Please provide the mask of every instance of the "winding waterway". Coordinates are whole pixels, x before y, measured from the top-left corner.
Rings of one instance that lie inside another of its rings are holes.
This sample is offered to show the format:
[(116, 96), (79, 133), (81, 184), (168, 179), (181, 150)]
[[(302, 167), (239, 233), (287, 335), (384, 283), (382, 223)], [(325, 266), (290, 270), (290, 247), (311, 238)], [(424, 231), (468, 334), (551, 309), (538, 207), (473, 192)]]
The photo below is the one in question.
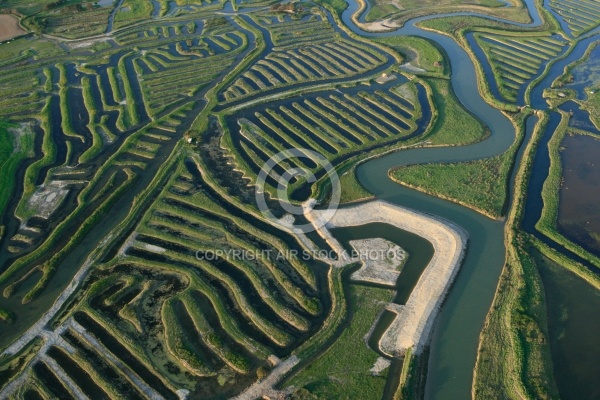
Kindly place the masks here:
[[(418, 28), (415, 24), (429, 19), (450, 16), (478, 15), (471, 13), (455, 13), (421, 17), (410, 21), (397, 31), (382, 33), (366, 33), (355, 25), (351, 17), (358, 9), (358, 3), (348, 1), (349, 6), (342, 15), (343, 23), (360, 36), (414, 35), (429, 39), (440, 45), (446, 52), (452, 68), (451, 80), (454, 92), (464, 106), (490, 128), (491, 134), (485, 141), (462, 147), (412, 149), (394, 153), (364, 163), (358, 167), (357, 172), (360, 182), (379, 198), (410, 208), (442, 217), (459, 225), (468, 232), (470, 237), (468, 253), (460, 272), (440, 314), (432, 337), (426, 392), (426, 398), (462, 399), (471, 397), (471, 386), (479, 333), (492, 300), (505, 255), (503, 222), (491, 220), (474, 211), (459, 205), (432, 197), (396, 184), (387, 177), (387, 170), (396, 166), (434, 162), (455, 162), (491, 157), (506, 151), (515, 139), (515, 128), (506, 116), (486, 103), (479, 92), (476, 80), (476, 69), (468, 54), (452, 38)], [(543, 88), (548, 87), (553, 80), (562, 73), (564, 67), (581, 56), (593, 38), (590, 34), (586, 39), (579, 42), (568, 56), (553, 65), (548, 74), (530, 93), (533, 108), (546, 109), (547, 105), (542, 97)], [(81, 265), (90, 250), (97, 246), (99, 238), (104, 237), (114, 226), (108, 221), (99, 226), (96, 237), (85, 241), (80, 250), (70, 255), (67, 261), (73, 265)], [(490, 17), (482, 17), (522, 27), (535, 27), (541, 24), (541, 18), (533, 0), (525, 0), (533, 21), (527, 25)], [(535, 116), (527, 121), (527, 139), (532, 133)], [(66, 276), (58, 276), (63, 284), (55, 287), (56, 296), (68, 281)], [(160, 12), (160, 2), (153, 0), (155, 18)], [(532, 209), (540, 210), (540, 199), (532, 203)], [(118, 6), (111, 16), (108, 32), (112, 31), (112, 21)], [(124, 202), (131, 202), (130, 198), (126, 196)], [(365, 12), (358, 21), (364, 21)], [(30, 324), (35, 318), (23, 322)], [(532, 213), (531, 220), (537, 220)]]
[[(352, 16), (359, 8), (357, 3), (348, 1), (348, 7), (342, 14), (343, 22), (354, 32), (362, 36), (379, 36), (408, 35), (419, 36), (434, 41), (445, 50), (451, 65), (451, 80), (454, 92), (462, 104), (491, 130), (491, 135), (484, 141), (463, 147), (412, 149), (398, 152), (365, 162), (357, 168), (357, 176), (362, 185), (379, 198), (407, 207), (442, 217), (459, 225), (469, 233), (469, 248), (460, 272), (439, 316), (432, 338), (425, 397), (429, 399), (470, 398), (479, 335), (492, 300), (505, 257), (504, 236), (504, 222), (491, 220), (467, 208), (423, 194), (396, 184), (387, 177), (387, 172), (393, 167), (434, 162), (450, 162), (467, 161), (495, 156), (506, 151), (515, 139), (515, 128), (506, 116), (486, 103), (478, 89), (475, 66), (464, 49), (449, 37), (416, 27), (417, 23), (434, 18), (473, 15), (522, 27), (535, 27), (541, 25), (542, 20), (533, 0), (526, 2), (532, 21), (528, 25), (465, 12), (420, 17), (407, 22), (402, 28), (393, 32), (374, 33), (362, 31), (352, 20)], [(592, 38), (590, 34), (587, 38), (578, 43), (570, 54), (552, 66), (547, 75), (531, 92), (532, 105), (538, 109), (548, 109), (542, 94), (543, 88), (548, 87), (555, 78), (563, 73), (564, 66), (576, 60), (586, 48)], [(526, 141), (530, 138), (536, 117), (530, 117), (526, 125)], [(535, 210), (541, 210), (541, 199), (534, 204)], [(359, 23), (364, 21), (365, 13), (358, 17)]]

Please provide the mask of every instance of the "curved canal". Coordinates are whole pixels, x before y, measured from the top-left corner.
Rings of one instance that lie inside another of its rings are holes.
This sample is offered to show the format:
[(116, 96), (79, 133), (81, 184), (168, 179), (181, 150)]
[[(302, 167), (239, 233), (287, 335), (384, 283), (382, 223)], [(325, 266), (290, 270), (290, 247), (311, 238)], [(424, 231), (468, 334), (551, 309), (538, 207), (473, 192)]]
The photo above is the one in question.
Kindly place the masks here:
[[(348, 6), (342, 15), (343, 22), (354, 32), (362, 36), (383, 36), (406, 35), (418, 36), (434, 41), (445, 50), (451, 65), (451, 80), (454, 92), (465, 108), (482, 121), (492, 132), (486, 140), (475, 144), (459, 147), (433, 148), (418, 148), (396, 152), (361, 164), (357, 169), (357, 176), (362, 185), (379, 198), (410, 208), (442, 217), (459, 225), (469, 233), (469, 247), (464, 263), (439, 315), (432, 337), (425, 397), (429, 399), (470, 398), (479, 335), (494, 295), (497, 283), (505, 258), (504, 233), (504, 222), (492, 220), (465, 207), (424, 194), (397, 184), (390, 180), (387, 173), (392, 167), (435, 162), (462, 162), (491, 157), (505, 152), (515, 140), (515, 128), (508, 118), (498, 110), (490, 106), (481, 96), (476, 79), (476, 69), (467, 52), (451, 38), (438, 33), (424, 30), (416, 26), (419, 22), (435, 18), (471, 15), (503, 22), (522, 27), (535, 27), (542, 24), (542, 20), (533, 0), (526, 0), (532, 23), (522, 24), (487, 16), (464, 12), (426, 16), (408, 21), (402, 28), (392, 32), (372, 33), (363, 31), (353, 22), (352, 17), (360, 8), (356, 2), (347, 1)], [(547, 105), (542, 96), (543, 88), (563, 73), (564, 66), (576, 60), (591, 39), (591, 35), (577, 43), (573, 51), (551, 67), (546, 77), (532, 91), (530, 98), (535, 109), (548, 109)], [(536, 117), (532, 115), (527, 122), (526, 144), (535, 125)], [(369, 7), (367, 3), (367, 9), (357, 19), (362, 23)], [(542, 205), (540, 200), (536, 206), (540, 211)], [(492, 72), (485, 70), (486, 75)]]

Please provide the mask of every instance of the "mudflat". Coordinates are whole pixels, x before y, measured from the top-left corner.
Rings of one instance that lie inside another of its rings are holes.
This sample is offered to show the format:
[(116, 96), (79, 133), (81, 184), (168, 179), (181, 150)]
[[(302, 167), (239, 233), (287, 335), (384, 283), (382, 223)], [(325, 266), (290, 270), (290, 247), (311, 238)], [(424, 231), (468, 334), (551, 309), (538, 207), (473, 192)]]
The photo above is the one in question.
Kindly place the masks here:
[(3, 41), (11, 39), (26, 33), (27, 32), (20, 27), (18, 19), (14, 15), (4, 14), (0, 14), (0, 41)]

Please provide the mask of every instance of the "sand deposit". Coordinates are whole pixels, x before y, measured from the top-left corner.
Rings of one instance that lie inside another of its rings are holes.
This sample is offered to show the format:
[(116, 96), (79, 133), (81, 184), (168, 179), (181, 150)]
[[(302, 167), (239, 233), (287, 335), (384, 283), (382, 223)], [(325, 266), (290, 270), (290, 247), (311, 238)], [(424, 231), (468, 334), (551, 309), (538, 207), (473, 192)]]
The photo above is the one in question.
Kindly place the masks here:
[(372, 374), (377, 376), (391, 365), (391, 361), (383, 357), (379, 357), (376, 361), (371, 369), (369, 370)]
[(47, 219), (59, 208), (69, 192), (69, 190), (63, 182), (54, 181), (47, 185), (44, 184), (37, 187), (36, 191), (32, 195), (29, 201), (28, 205), (31, 210), (34, 210), (34, 214), (42, 218)]
[(354, 248), (358, 259), (362, 264), (361, 268), (351, 275), (351, 279), (357, 281), (364, 281), (394, 287), (400, 274), (400, 270), (406, 261), (407, 254), (401, 247), (391, 242), (381, 238), (376, 238), (372, 239), (367, 239), (350, 241), (350, 245)]
[[(433, 245), (434, 255), (422, 274), (405, 305), (391, 307), (398, 315), (380, 340), (380, 349), (390, 356), (399, 356), (404, 354), (408, 348), (413, 348), (413, 352), (420, 353), (429, 339), (434, 322), (443, 301), (459, 269), (467, 244), (467, 235), (461, 228), (445, 220), (397, 206), (380, 200), (373, 201), (339, 209), (322, 231), (327, 231), (332, 228), (364, 225), (371, 223), (385, 223), (415, 234), (427, 240)], [(320, 232), (322, 236), (327, 237), (326, 232)], [(313, 213), (320, 212), (316, 209)]]

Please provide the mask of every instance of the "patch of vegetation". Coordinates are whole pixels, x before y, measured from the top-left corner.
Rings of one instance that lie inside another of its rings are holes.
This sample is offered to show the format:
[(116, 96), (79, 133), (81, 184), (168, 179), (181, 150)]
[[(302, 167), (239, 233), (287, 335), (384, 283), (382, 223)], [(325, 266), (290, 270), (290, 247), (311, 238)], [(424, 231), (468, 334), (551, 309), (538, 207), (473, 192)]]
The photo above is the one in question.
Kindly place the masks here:
[(348, 7), (348, 5), (345, 0), (315, 0), (315, 4), (325, 5), (331, 8), (337, 15), (341, 16), (342, 12)]
[(473, 208), (492, 218), (499, 218), (503, 215), (508, 200), (507, 196), (509, 180), (516, 154), (524, 136), (524, 120), (527, 113), (513, 117), (518, 134), (517, 138), (509, 150), (498, 156), (486, 159), (467, 162), (446, 164), (428, 164), (414, 165), (397, 168), (390, 172), (391, 178), (400, 183), (423, 191)]
[(387, 370), (375, 375), (370, 371), (379, 355), (369, 348), (366, 343), (364, 337), (376, 321), (378, 316), (385, 304), (391, 300), (392, 290), (350, 284), (349, 310), (351, 317), (348, 325), (330, 348), (290, 380), (287, 384), (303, 391), (310, 393), (318, 398), (334, 398), (338, 399), (353, 398), (380, 398), (383, 394), (383, 390), (386, 382)]
[(426, 72), (413, 72), (418, 75), (431, 75), (439, 77), (447, 77), (449, 70), (449, 65), (442, 51), (432, 42), (424, 38), (409, 36), (390, 36), (388, 37), (379, 37), (371, 39), (377, 42), (390, 47), (399, 52), (403, 57), (403, 62), (409, 62), (415, 67), (424, 69)]
[(450, 80), (425, 78), (425, 82), (427, 82), (431, 89), (430, 97), (432, 98), (437, 116), (434, 125), (428, 133), (426, 137), (430, 140), (432, 145), (463, 145), (483, 140), (488, 134), (486, 129), (480, 121), (465, 109), (453, 93)]
[(122, 5), (115, 15), (114, 24), (114, 29), (118, 29), (136, 22), (148, 19), (150, 18), (153, 10), (153, 2), (144, 0), (124, 0)]
[(583, 103), (581, 107), (584, 110), (588, 111), (590, 119), (597, 129), (600, 130), (600, 86), (593, 89), (588, 89), (588, 94), (586, 100), (581, 103)]
[(2, 216), (9, 200), (12, 198), (12, 194), (15, 186), (17, 177), (16, 173), (19, 167), (25, 160), (34, 156), (34, 134), (30, 126), (19, 126), (0, 120), (0, 186), (2, 189), (0, 192), (0, 217)]
[(341, 203), (344, 203), (361, 200), (365, 200), (373, 197), (373, 195), (369, 192), (358, 182), (356, 174), (356, 164), (349, 163), (336, 170), (340, 178), (340, 185), (342, 189), (340, 200)]
[(400, 184), (426, 192), (442, 198), (451, 200), (471, 207), (493, 218), (500, 218), (506, 199), (506, 176), (511, 162), (510, 157), (497, 156), (493, 158), (470, 162), (449, 164), (428, 164), (408, 166), (395, 169), (391, 173), (391, 177)]
[(516, 249), (509, 251), (509, 258), (501, 276), (494, 301), (482, 333), (476, 369), (474, 392), (474, 399), (484, 399), (492, 397), (557, 398), (558, 394), (552, 375), (550, 353), (547, 338), (546, 308), (543, 289), (531, 247), (519, 237), (518, 242), (510, 244)]
[(11, 312), (6, 310), (2, 308), (0, 308), (0, 322), (7, 323), (9, 324), (13, 322), (14, 318), (14, 316)]
[[(545, 300), (541, 281), (533, 258), (531, 254), (533, 243), (528, 236), (519, 231), (519, 225), (522, 218), (529, 178), (531, 173), (532, 162), (521, 163), (515, 179), (515, 196), (508, 214), (505, 238), (507, 249), (507, 260), (501, 275), (493, 302), (480, 337), (473, 387), (474, 398), (483, 399), (491, 397), (554, 398), (559, 396), (553, 379), (548, 343)], [(543, 114), (536, 126), (532, 137), (523, 154), (523, 159), (531, 160), (548, 121), (547, 115)]]
[(31, 31), (38, 33), (43, 33), (72, 39), (90, 36), (103, 33), (106, 31), (109, 16), (113, 7), (101, 7), (96, 5), (97, 1), (91, 1), (69, 2), (61, 0), (45, 6), (43, 10), (24, 19), (21, 23)]

